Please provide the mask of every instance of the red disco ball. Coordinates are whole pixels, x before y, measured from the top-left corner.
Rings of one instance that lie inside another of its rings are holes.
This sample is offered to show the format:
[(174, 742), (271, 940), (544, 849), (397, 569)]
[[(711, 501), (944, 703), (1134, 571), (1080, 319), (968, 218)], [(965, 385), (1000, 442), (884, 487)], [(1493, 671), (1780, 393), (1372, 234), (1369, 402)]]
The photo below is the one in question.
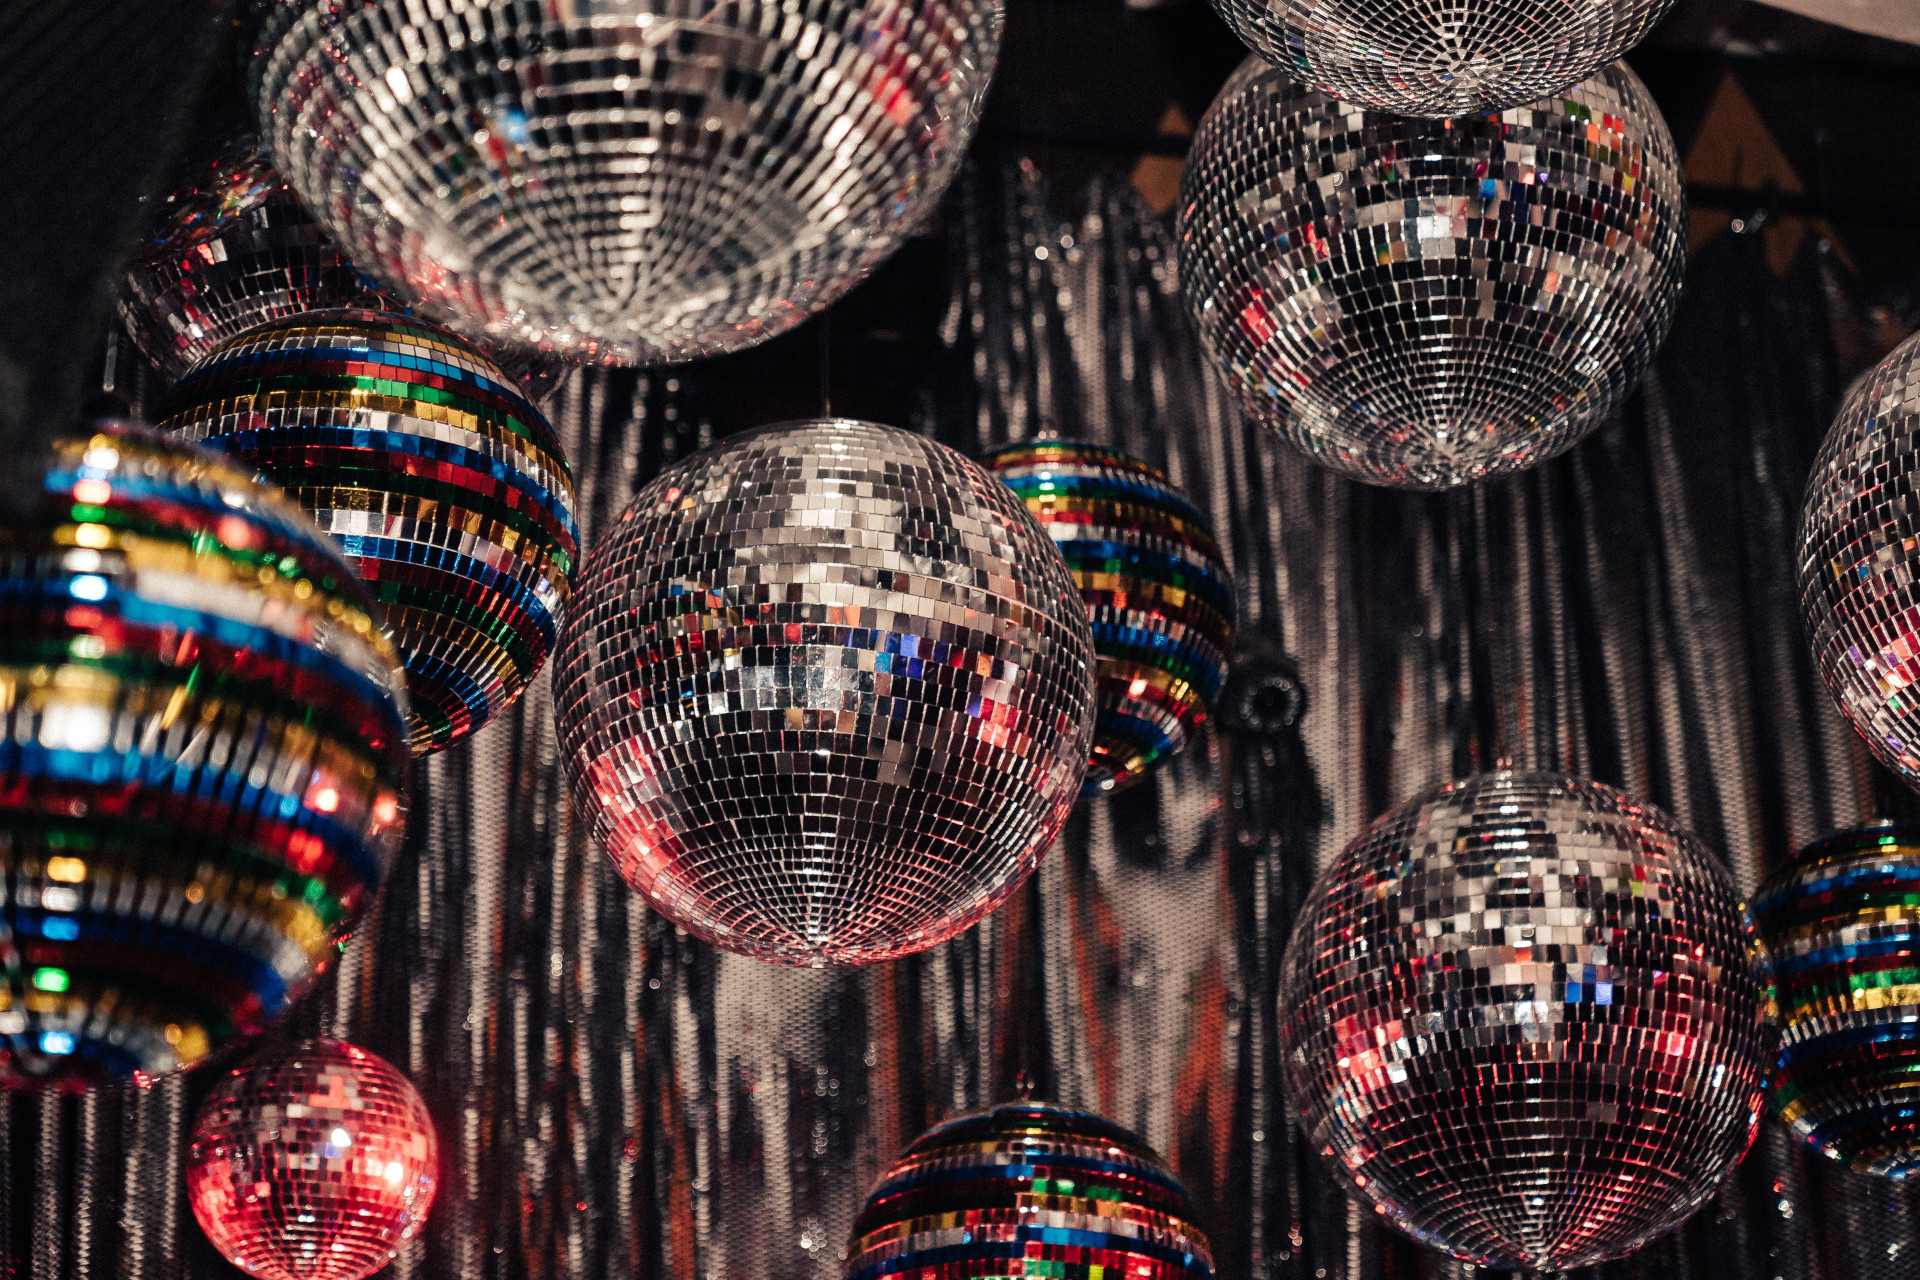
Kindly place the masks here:
[(245, 1271), (272, 1280), (364, 1280), (396, 1257), (401, 1244), (418, 1233), (432, 1204), (437, 1180), (437, 1141), (432, 1121), (416, 1089), (404, 1075), (378, 1056), (344, 1042), (319, 1038), (287, 1051), (259, 1056), (231, 1072), (209, 1097), (197, 1117), (188, 1157), (188, 1192), (195, 1217), (221, 1255)]

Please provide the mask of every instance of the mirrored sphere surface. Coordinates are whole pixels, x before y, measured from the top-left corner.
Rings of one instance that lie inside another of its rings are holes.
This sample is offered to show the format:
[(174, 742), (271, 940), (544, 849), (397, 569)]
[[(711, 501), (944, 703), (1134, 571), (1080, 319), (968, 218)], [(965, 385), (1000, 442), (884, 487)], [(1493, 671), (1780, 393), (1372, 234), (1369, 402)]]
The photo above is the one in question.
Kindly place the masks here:
[(1533, 102), (1581, 81), (1640, 42), (1673, 6), (1675, 0), (1213, 0), (1214, 7), (1247, 45), (1304, 86), (1375, 110), (1402, 115), (1449, 118), (1500, 110)]
[(1130, 1131), (1098, 1115), (1044, 1102), (1026, 1101), (997, 1105), (940, 1122), (913, 1141), (875, 1185), (853, 1227), (853, 1238), (844, 1252), (843, 1280), (949, 1280), (953, 1277), (1057, 1276), (1143, 1280), (1211, 1280), (1215, 1265), (1188, 1191), (1162, 1158)]
[(290, 19), (277, 10), (256, 97), (261, 128), (281, 169), (360, 265), (462, 332), (608, 364), (676, 361), (741, 349), (791, 328), (858, 282), (907, 236), (953, 175), (974, 127), (999, 45), (1000, 0), (817, 0), (805, 5), (690, 6), (677, 0), (478, 0), (441, 7), (410, 0), (330, 0)]
[(343, 309), (311, 312), (254, 328), (221, 345), (174, 386), (161, 402), (161, 428), (215, 448), (278, 483), (337, 541), (380, 604), (406, 665), (414, 753), (437, 751), (477, 731), (519, 697), (553, 651), (579, 553), (572, 475), (553, 429), (506, 374), (466, 341), (436, 325), (396, 313)]
[(1299, 86), (1256, 56), (1234, 73), (1202, 121), (1183, 178), (1177, 237), (1182, 290), (1208, 356), (1251, 418), (1324, 465), (1373, 483), (1431, 490), (1524, 468), (1573, 446), (1636, 386), (1671, 324), (1683, 273), (1686, 236), (1684, 197), (1674, 140), (1644, 87), (1624, 64), (1613, 64), (1557, 97), (1493, 114), (1443, 122), (1383, 115)]
[(835, 420), (785, 424), (735, 436), (666, 470), (642, 490), (593, 551), (553, 673), (563, 763), (589, 830), (630, 884), (666, 916), (721, 948), (777, 962), (818, 966), (867, 963), (932, 947), (990, 913), (1039, 863), (1080, 791), (1092, 735), (1095, 661), (1085, 607), (1063, 559), (1017, 497), (976, 462), (923, 436), (869, 423)]
[(1625, 1255), (1680, 1223), (1707, 1200), (1745, 1153), (1756, 1132), (1775, 1039), (1766, 1021), (1768, 977), (1730, 878), (1715, 856), (1662, 812), (1601, 784), (1544, 773), (1496, 772), (1437, 787), (1384, 814), (1328, 867), (1307, 898), (1285, 956), (1279, 995), (1280, 1041), (1288, 1094), (1311, 1142), (1357, 1197), (1407, 1234), (1458, 1257), (1502, 1269), (1558, 1272)]
[(1920, 710), (1913, 687), (1920, 681), (1920, 549), (1920, 345), (1920, 338), (1910, 338), (1850, 389), (1816, 457), (1809, 480), (1801, 520), (1799, 577), (1802, 611), (1816, 666), (1841, 711), (1881, 763), (1920, 784)]
[(0, 875), (0, 1085), (75, 1090), (142, 1081), (201, 1062), (278, 1022), (327, 966), (381, 887), (399, 840), (408, 769), (404, 674), (372, 598), (335, 546), (291, 501), (224, 457), (141, 428), (108, 423), (57, 444), (37, 463), (38, 505), (0, 517)]
[(186, 1160), (187, 1194), (196, 1219), (221, 1255), (249, 1274), (269, 1280), (363, 1280), (388, 1264), (424, 1224), (439, 1179), (437, 1137), (430, 1115), (412, 1082), (384, 1059), (342, 1041), (319, 1039), (258, 1056), (232, 1071), (214, 1087), (197, 1116)]

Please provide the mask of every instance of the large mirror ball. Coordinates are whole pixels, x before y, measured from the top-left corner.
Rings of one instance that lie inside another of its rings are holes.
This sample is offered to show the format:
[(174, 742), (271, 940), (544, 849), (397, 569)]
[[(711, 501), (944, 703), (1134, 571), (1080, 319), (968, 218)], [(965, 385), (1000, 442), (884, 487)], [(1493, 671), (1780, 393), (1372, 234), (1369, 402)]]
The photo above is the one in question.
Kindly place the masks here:
[(258, 118), (279, 167), (357, 264), (463, 334), (607, 364), (678, 362), (745, 347), (790, 329), (849, 289), (898, 246), (948, 184), (973, 133), (1000, 42), (1000, 0), (822, 0), (803, 9), (751, 3), (697, 7), (670, 0), (482, 0), (444, 7), (407, 0), (362, 0), (272, 11), (256, 64)]

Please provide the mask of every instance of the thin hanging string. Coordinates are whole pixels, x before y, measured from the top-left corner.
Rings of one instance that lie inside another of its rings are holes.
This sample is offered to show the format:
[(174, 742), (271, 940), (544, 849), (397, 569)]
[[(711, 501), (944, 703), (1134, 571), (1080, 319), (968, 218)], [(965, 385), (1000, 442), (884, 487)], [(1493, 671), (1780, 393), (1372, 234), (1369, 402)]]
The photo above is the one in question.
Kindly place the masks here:
[(819, 373), (821, 416), (828, 419), (832, 418), (830, 353), (831, 349), (831, 307), (819, 313)]

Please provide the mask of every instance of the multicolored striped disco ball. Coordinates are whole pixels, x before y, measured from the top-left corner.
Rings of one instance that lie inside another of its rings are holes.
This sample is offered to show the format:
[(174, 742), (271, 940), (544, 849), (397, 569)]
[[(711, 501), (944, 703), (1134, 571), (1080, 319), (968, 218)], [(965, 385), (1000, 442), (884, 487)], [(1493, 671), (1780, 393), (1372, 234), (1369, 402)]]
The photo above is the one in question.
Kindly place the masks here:
[(1211, 1280), (1213, 1260), (1186, 1189), (1156, 1154), (1130, 1132), (1102, 1117), (1046, 1103), (1020, 1102), (977, 1111), (939, 1124), (918, 1138), (882, 1177), (855, 1223), (844, 1270), (845, 1280), (935, 1280), (1042, 1276), (1070, 1280)]
[(351, 565), (293, 504), (223, 458), (137, 427), (109, 425), (57, 444), (39, 464), (38, 503), (0, 519), (0, 715), (0, 863), (7, 891), (0, 907), (0, 1084), (75, 1089), (148, 1078), (193, 1064), (277, 1019), (316, 977), (379, 889), (399, 835), (408, 761), (401, 663)]
[(1158, 469), (1114, 449), (1078, 442), (1040, 439), (990, 452), (981, 461), (1021, 498), (1060, 550), (1086, 603), (1098, 660), (1097, 729), (1082, 794), (1110, 793), (1137, 782), (1156, 762), (1182, 749), (1206, 718), (1224, 681), (1236, 615), (1233, 585), (1221, 552), (1204, 519)]
[(512, 702), (545, 662), (554, 644), (579, 551), (572, 478), (553, 430), (507, 375), (466, 341), (430, 323), (389, 313), (334, 309), (261, 325), (222, 345), (178, 382), (162, 404), (162, 428), (219, 449), (278, 482), (338, 540), (380, 603), (406, 662), (414, 753), (436, 751), (476, 731)]
[(1857, 1172), (1904, 1179), (1920, 1169), (1920, 829), (1878, 823), (1816, 841), (1764, 882), (1751, 910), (1773, 961), (1777, 1007), (1783, 1031), (1770, 1108), (1795, 1134)]

